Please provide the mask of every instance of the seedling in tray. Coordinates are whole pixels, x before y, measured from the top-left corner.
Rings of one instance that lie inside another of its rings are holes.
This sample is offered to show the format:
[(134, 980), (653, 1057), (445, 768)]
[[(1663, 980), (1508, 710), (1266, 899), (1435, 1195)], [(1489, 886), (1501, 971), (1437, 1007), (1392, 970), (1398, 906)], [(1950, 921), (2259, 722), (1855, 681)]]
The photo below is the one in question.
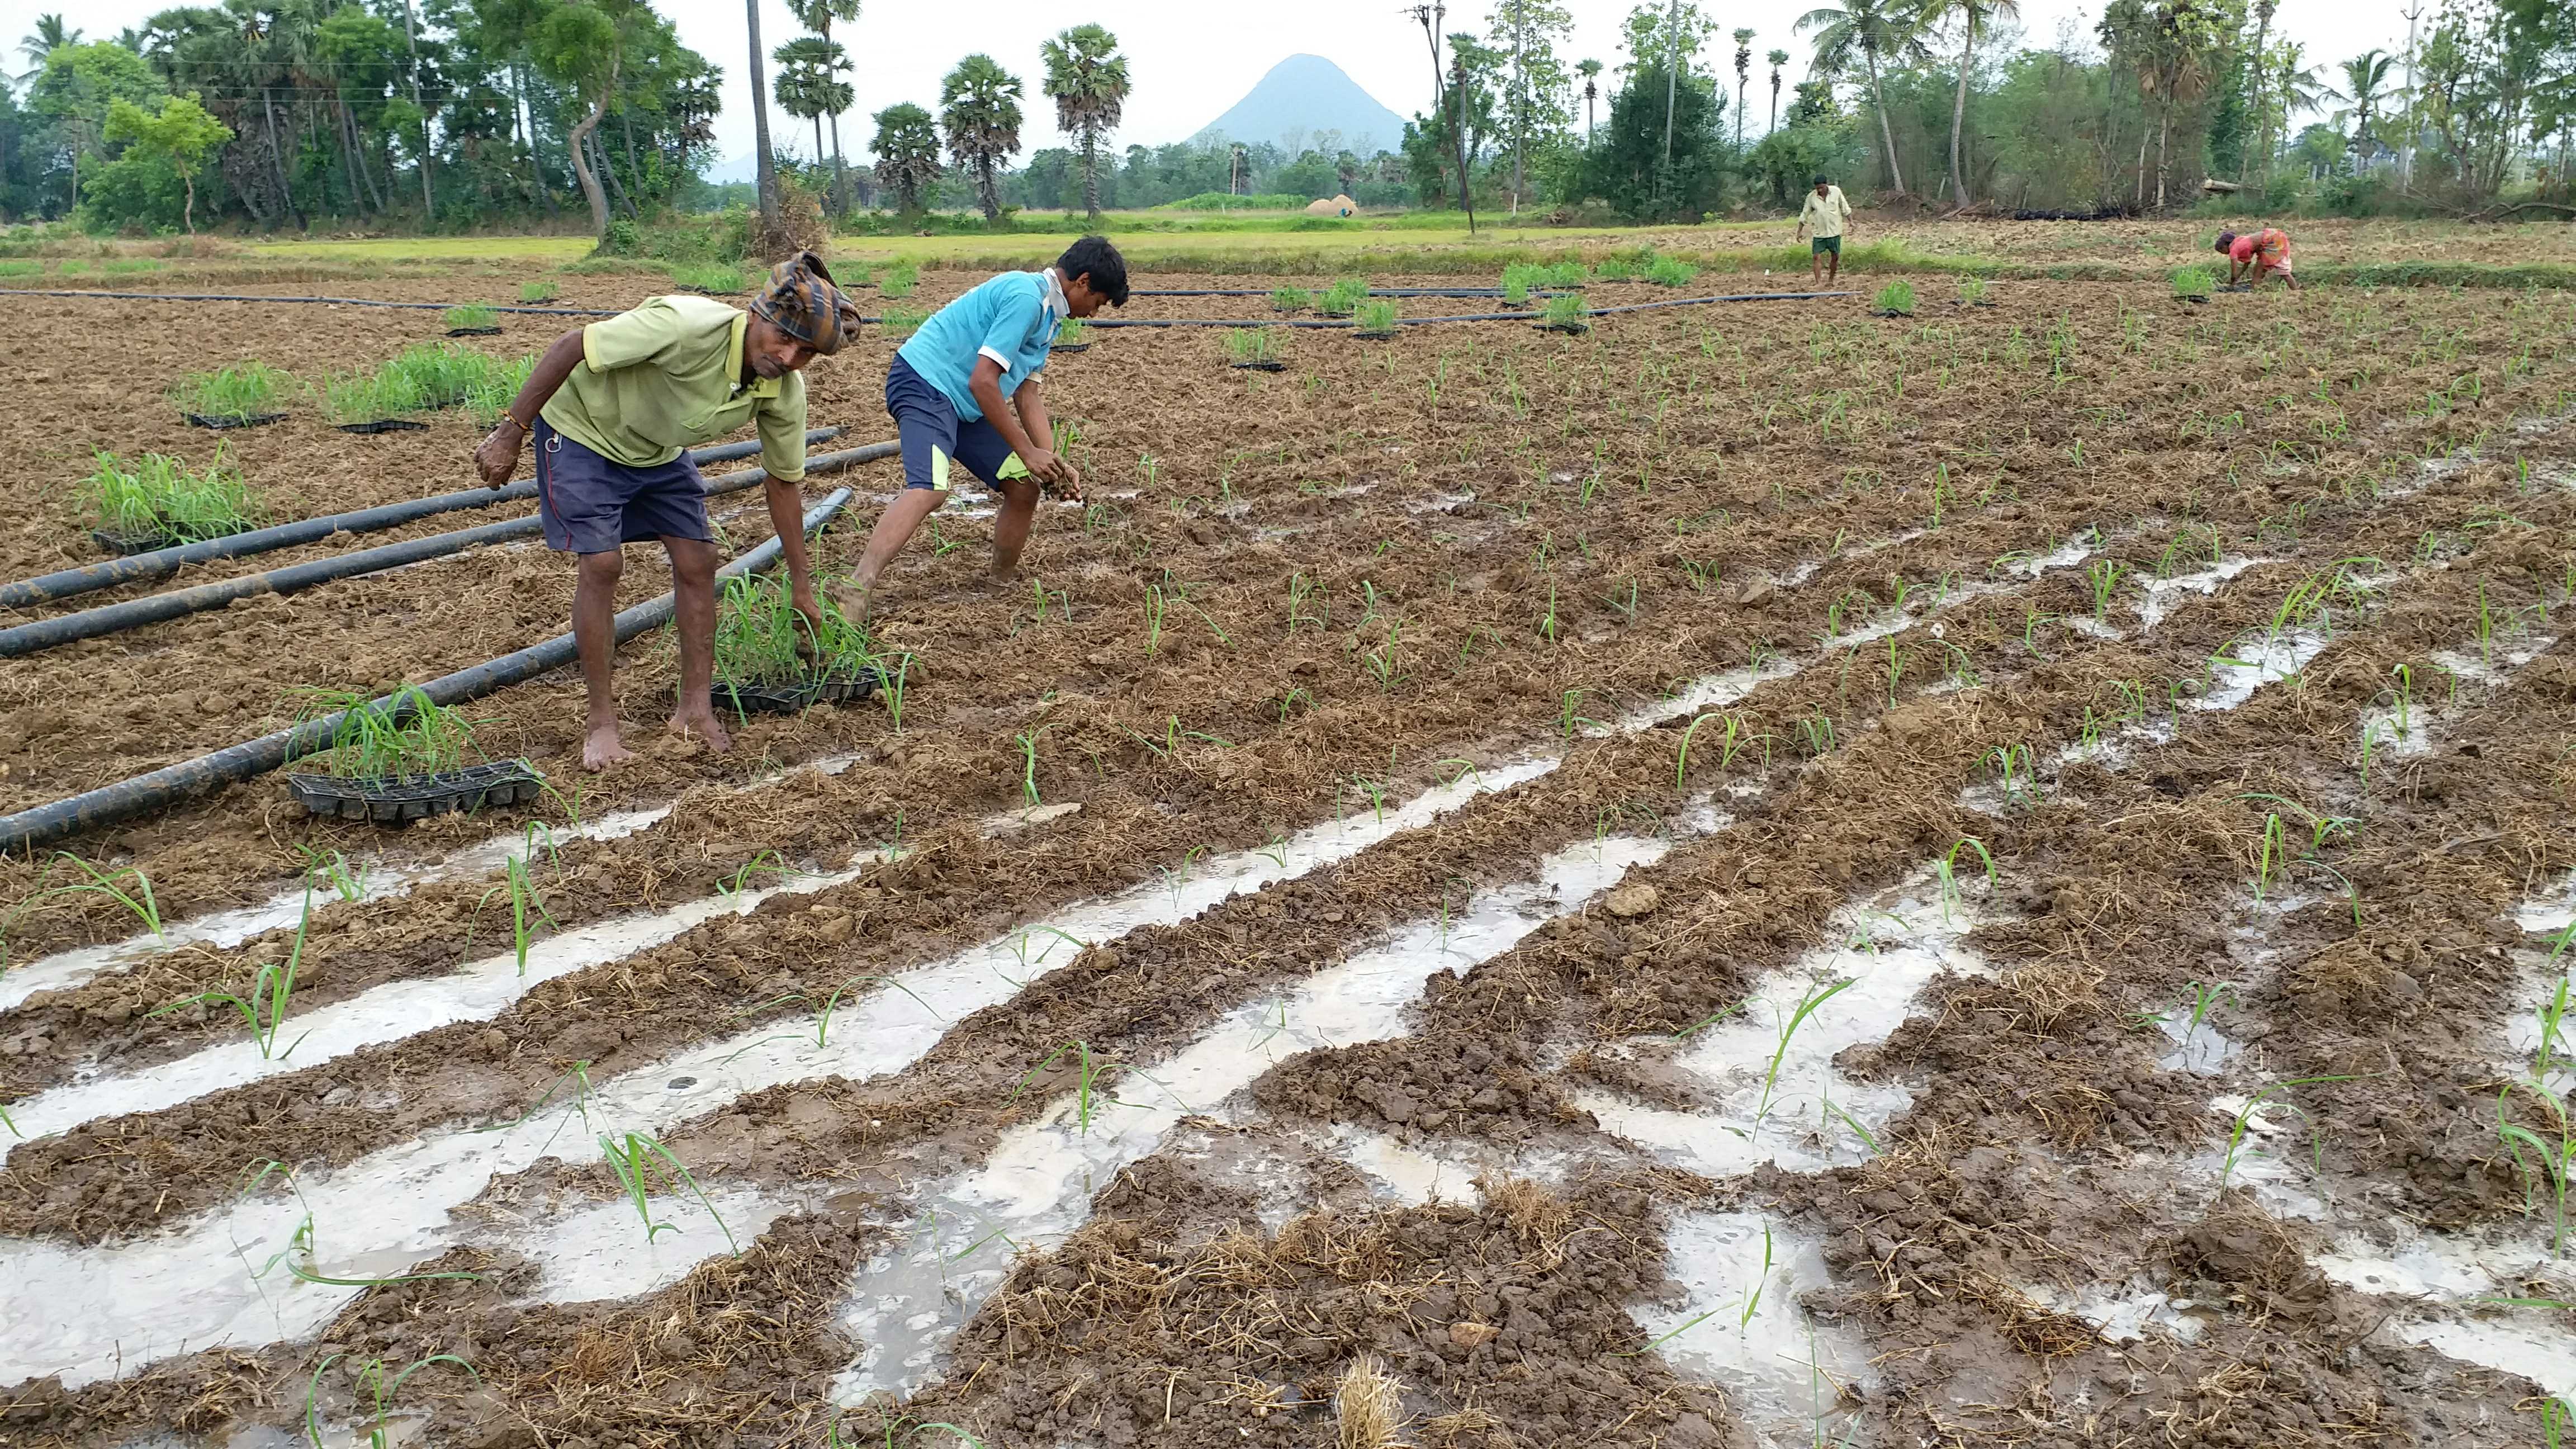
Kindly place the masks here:
[(362, 691), (308, 690), (298, 723), (339, 715), (328, 744), (303, 759), (324, 767), (287, 775), (289, 789), (310, 812), (395, 824), (450, 811), (471, 811), (484, 805), (535, 801), (544, 780), (521, 759), (466, 765), (468, 754), (481, 755), (473, 740), (473, 723), (458, 710), (434, 703), (418, 686), (405, 686), (380, 705)]
[(1280, 371), (1285, 365), (1278, 359), (1279, 339), (1277, 328), (1259, 328), (1230, 331), (1225, 335), (1225, 346), (1234, 368), (1267, 371)]
[(1355, 330), (1359, 336), (1376, 339), (1392, 338), (1397, 332), (1397, 305), (1390, 301), (1367, 301), (1359, 304), (1356, 310)]
[(1306, 289), (1291, 287), (1281, 287), (1273, 291), (1270, 300), (1275, 310), (1285, 313), (1305, 310), (1314, 304), (1314, 294)]
[(1580, 334), (1589, 330), (1585, 302), (1580, 293), (1558, 293), (1546, 299), (1538, 325), (1543, 330)]
[(2171, 288), (2176, 300), (2205, 304), (2212, 292), (2215, 284), (2214, 275), (2206, 268), (2193, 266), (2176, 269), (2171, 275)]
[(260, 511), (239, 470), (228, 463), (220, 444), (210, 465), (199, 472), (186, 469), (179, 458), (150, 452), (129, 468), (114, 453), (98, 452), (96, 469), (85, 484), (97, 511), (96, 537), (112, 550), (127, 552), (232, 535), (256, 526)]
[(733, 264), (715, 263), (711, 264), (685, 264), (672, 267), (670, 273), (674, 285), (684, 290), (713, 295), (733, 295), (743, 291), (745, 284), (742, 270)]
[(1088, 336), (1088, 326), (1081, 319), (1069, 316), (1060, 320), (1052, 347), (1054, 351), (1079, 352), (1088, 348), (1092, 341)]
[(500, 332), (499, 314), (493, 307), (477, 304), (469, 304), (448, 308), (442, 316), (450, 335), (491, 335)]
[(1916, 302), (1916, 293), (1909, 282), (1898, 280), (1886, 284), (1876, 295), (1877, 310), (1880, 315), (1895, 316), (1912, 316)]
[(556, 283), (548, 281), (533, 281), (521, 284), (518, 295), (521, 303), (533, 305), (552, 303), (558, 299), (560, 291)]
[(880, 322), (890, 337), (907, 338), (929, 319), (930, 312), (925, 308), (889, 307), (884, 310)]
[(882, 680), (869, 639), (828, 599), (822, 602), (819, 628), (793, 607), (788, 591), (775, 580), (757, 576), (728, 578), (720, 605), (714, 641), (715, 703), (740, 715), (750, 711), (795, 712), (817, 703), (858, 700), (873, 692)]
[(291, 374), (254, 361), (227, 365), (212, 372), (192, 375), (174, 392), (173, 399), (183, 415), (202, 426), (221, 428), (248, 426), (284, 415), (277, 408), (294, 384)]
[(1365, 278), (1343, 278), (1337, 280), (1316, 299), (1316, 309), (1326, 316), (1351, 316), (1366, 297), (1369, 289)]

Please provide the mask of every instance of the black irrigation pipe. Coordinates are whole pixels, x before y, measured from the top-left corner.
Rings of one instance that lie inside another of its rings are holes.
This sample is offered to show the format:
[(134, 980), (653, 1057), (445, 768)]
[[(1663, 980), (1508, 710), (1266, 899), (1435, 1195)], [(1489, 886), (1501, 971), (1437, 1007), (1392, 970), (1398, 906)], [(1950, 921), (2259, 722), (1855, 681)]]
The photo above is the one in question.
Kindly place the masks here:
[[(1412, 288), (1371, 288), (1366, 295), (1376, 297), (1451, 298), (1497, 297), (1503, 295), (1500, 287)], [(1266, 297), (1281, 289), (1131, 289), (1132, 297)], [(1555, 290), (1532, 288), (1531, 295), (1556, 295)]]
[[(197, 793), (273, 771), (292, 759), (326, 747), (347, 715), (343, 711), (53, 803), (0, 818), (0, 851), (13, 852), (54, 841), (80, 830), (116, 823), (178, 802)], [(578, 659), (574, 636), (568, 632), (505, 656), (432, 680), (419, 687), (433, 703), (451, 707), (562, 667)], [(620, 644), (671, 618), (675, 596), (666, 593), (616, 614), (613, 635)], [(767, 568), (780, 555), (781, 543), (774, 537), (718, 571), (718, 580)], [(853, 495), (847, 487), (837, 489), (803, 514), (803, 528), (810, 534), (831, 520)], [(387, 695), (366, 706), (375, 711), (399, 711), (397, 696)]]
[[(0, 629), (0, 657), (15, 657), (199, 612), (223, 608), (235, 601), (273, 593), (286, 596), (331, 581), (388, 570), (542, 532), (541, 517), (531, 515), (458, 531), (351, 552)], [(808, 471), (833, 471), (897, 454), (900, 445), (887, 442), (810, 458)], [(706, 492), (711, 496), (747, 489), (766, 475), (758, 468), (708, 479)]]
[[(533, 479), (500, 487), (467, 490), (291, 522), (214, 539), (140, 553), (0, 585), (0, 608), (15, 609), (138, 580), (165, 577), (190, 564), (247, 555), (319, 541), (338, 534), (384, 530), (446, 512), (486, 507), (536, 496)], [(755, 439), (692, 451), (692, 458), (701, 463), (730, 461), (753, 455), (761, 446)], [(805, 435), (808, 446), (834, 439), (845, 430), (836, 426), (811, 430)]]
[(621, 315), (618, 310), (443, 302), (407, 302), (327, 296), (228, 294), (138, 293), (86, 290), (14, 288), (0, 287), (0, 296), (14, 295), (119, 300), (280, 303), (340, 305), (411, 310), (444, 310), (463, 305), (484, 306), (497, 313), (600, 317)]
[[(1094, 319), (1085, 321), (1086, 328), (1130, 328), (1213, 327), (1251, 328), (1272, 327), (1345, 330), (1357, 327), (1356, 321), (1300, 319), (1277, 320), (1211, 319)], [(1656, 309), (1724, 303), (1781, 300), (1812, 300), (1856, 295), (1848, 290), (1800, 293), (1766, 293), (1667, 299), (1644, 303), (1585, 309), (1582, 315), (1594, 317)], [(1501, 312), (1497, 313), (1395, 318), (1396, 326), (1414, 326), (1438, 323), (1504, 321), (1537, 322), (1543, 320), (1537, 312)]]

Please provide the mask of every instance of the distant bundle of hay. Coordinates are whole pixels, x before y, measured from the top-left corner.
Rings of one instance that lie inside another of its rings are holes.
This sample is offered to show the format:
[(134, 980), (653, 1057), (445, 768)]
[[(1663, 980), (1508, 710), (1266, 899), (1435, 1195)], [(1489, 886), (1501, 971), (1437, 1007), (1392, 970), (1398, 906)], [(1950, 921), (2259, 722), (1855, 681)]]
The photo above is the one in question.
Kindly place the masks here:
[(1331, 198), (1314, 200), (1305, 209), (1307, 214), (1317, 216), (1329, 216), (1350, 217), (1356, 212), (1356, 203), (1346, 195), (1337, 195)]

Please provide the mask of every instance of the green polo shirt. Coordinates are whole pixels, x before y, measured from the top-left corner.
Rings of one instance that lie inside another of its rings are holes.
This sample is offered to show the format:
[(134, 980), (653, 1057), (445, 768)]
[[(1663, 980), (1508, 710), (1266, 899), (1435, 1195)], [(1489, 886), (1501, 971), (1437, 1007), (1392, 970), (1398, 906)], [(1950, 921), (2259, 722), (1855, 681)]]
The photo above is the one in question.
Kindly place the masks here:
[(648, 468), (671, 462), (685, 448), (713, 440), (756, 422), (764, 470), (773, 478), (794, 483), (805, 476), (806, 391), (801, 373), (741, 383), (749, 315), (712, 299), (682, 294), (651, 298), (633, 310), (583, 328), (585, 365), (576, 367), (542, 410), (543, 418), (561, 432), (617, 464)]

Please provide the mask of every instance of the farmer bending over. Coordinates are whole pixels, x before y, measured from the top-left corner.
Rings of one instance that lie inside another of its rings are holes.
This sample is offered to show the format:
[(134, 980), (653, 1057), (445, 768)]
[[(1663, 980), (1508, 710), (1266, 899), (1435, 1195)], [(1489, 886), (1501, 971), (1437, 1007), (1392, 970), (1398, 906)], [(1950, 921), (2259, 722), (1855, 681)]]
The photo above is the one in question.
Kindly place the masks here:
[(1039, 272), (1004, 272), (944, 306), (901, 348), (890, 365), (885, 391), (886, 407), (898, 425), (906, 485), (877, 521), (854, 573), (854, 589), (843, 610), (854, 620), (866, 620), (880, 574), (923, 521), (949, 498), (957, 464), (1003, 497), (994, 532), (993, 575), (1007, 579), (1014, 571), (1030, 530), (1042, 483), (1078, 502), (1080, 477), (1073, 465), (1053, 451), (1052, 425), (1043, 400), (1042, 375), (1060, 321), (1066, 317), (1089, 318), (1105, 303), (1122, 306), (1130, 294), (1122, 256), (1104, 237), (1086, 236), (1069, 247), (1054, 266)]
[(2276, 274), (2294, 291), (2299, 290), (2290, 259), (2290, 240), (2286, 232), (2275, 227), (2244, 234), (2222, 230), (2214, 248), (2230, 258), (2229, 286), (2235, 286), (2241, 278), (2248, 284), (2258, 284), (2269, 274)]
[(756, 422), (769, 512), (790, 569), (793, 606), (819, 625), (804, 541), (799, 483), (805, 475), (806, 390), (799, 372), (816, 356), (836, 352), (857, 325), (857, 313), (812, 252), (777, 265), (747, 314), (710, 298), (660, 295), (619, 316), (567, 332), (548, 347), (502, 420), (474, 453), (480, 477), (497, 488), (511, 477), (523, 440), (534, 431), (542, 525), (549, 548), (579, 555), (573, 625), (588, 696), (583, 762), (593, 772), (626, 760), (612, 688), (615, 598), (625, 543), (658, 538), (670, 554), (683, 676), (669, 731), (698, 735), (717, 753), (731, 746), (711, 704), (715, 553), (700, 474), (685, 449)]
[(1838, 280), (1840, 247), (1851, 209), (1841, 189), (1820, 174), (1813, 178), (1813, 187), (1802, 207), (1795, 236), (1811, 236), (1811, 278), (1816, 285), (1826, 285)]

